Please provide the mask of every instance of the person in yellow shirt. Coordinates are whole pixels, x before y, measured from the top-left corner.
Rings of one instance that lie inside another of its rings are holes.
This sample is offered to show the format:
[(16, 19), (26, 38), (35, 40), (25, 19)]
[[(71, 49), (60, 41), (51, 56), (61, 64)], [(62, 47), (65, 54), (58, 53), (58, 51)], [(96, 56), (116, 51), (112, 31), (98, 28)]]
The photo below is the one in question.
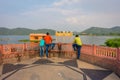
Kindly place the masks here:
[(80, 35), (76, 35), (74, 39), (73, 43), (72, 47), (73, 46), (74, 51), (77, 51), (77, 59), (81, 58), (80, 57), (80, 53), (82, 45), (82, 42), (80, 37), (78, 36)]

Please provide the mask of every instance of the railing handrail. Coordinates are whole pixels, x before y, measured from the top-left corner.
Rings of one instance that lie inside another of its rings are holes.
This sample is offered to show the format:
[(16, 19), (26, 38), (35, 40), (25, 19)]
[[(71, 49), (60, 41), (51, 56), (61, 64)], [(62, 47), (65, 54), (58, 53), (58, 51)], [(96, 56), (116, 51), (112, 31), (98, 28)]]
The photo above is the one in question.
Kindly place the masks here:
[[(87, 54), (100, 57), (105, 58), (116, 60), (120, 61), (120, 48), (114, 48), (102, 46), (91, 45), (87, 44), (83, 44), (82, 47), (81, 53), (83, 54)], [(0, 45), (0, 54), (9, 54), (14, 53), (19, 51), (20, 52), (24, 52), (24, 50), (38, 50), (38, 48), (39, 44), (37, 43), (25, 43), (21, 44), (4, 44)], [(72, 51), (71, 48), (67, 48), (68, 46), (72, 46), (72, 43), (59, 43), (61, 44), (64, 51), (70, 51), (68, 50)], [(57, 42), (56, 44), (58, 44)], [(65, 50), (64, 48), (65, 46)]]

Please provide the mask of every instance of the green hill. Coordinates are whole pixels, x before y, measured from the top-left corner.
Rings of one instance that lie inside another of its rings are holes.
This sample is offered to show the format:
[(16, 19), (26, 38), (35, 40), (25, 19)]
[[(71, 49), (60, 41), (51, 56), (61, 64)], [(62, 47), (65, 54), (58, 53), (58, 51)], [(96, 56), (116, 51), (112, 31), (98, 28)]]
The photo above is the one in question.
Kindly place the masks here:
[(120, 35), (120, 26), (116, 26), (116, 27), (109, 28), (105, 28), (93, 27), (90, 28), (79, 33), (81, 34), (94, 35)]
[(56, 34), (55, 33), (55, 30), (49, 29), (41, 29), (35, 30), (24, 28), (18, 28), (10, 29), (1, 27), (0, 30), (0, 35), (29, 35), (31, 33), (44, 33), (48, 32), (52, 35)]
[[(55, 30), (49, 29), (39, 29), (35, 30), (26, 28), (18, 28), (10, 29), (8, 28), (0, 27), (0, 35), (29, 35), (31, 33), (44, 33), (48, 32), (52, 35), (55, 35)], [(120, 26), (115, 26), (117, 27), (107, 28), (93, 27), (87, 29), (81, 32), (73, 32), (74, 34), (78, 34), (81, 33), (79, 34), (93, 35), (120, 35)]]

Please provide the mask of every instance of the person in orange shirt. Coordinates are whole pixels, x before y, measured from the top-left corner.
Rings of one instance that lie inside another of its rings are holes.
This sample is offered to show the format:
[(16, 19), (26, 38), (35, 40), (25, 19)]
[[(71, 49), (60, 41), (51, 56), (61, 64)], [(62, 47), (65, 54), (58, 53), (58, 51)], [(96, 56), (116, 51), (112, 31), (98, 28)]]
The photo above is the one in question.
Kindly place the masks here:
[(48, 32), (47, 32), (45, 37), (44, 37), (46, 48), (46, 56), (48, 59), (48, 51), (51, 46), (53, 50), (54, 47), (56, 45), (52, 43), (52, 38), (49, 34)]

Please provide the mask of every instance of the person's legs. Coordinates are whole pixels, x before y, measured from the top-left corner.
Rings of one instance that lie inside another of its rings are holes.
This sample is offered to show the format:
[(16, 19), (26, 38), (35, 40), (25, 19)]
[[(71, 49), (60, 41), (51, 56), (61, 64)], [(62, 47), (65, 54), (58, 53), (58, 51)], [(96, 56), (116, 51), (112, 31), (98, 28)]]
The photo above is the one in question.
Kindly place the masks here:
[(73, 44), (72, 46), (74, 50), (75, 51), (76, 51), (77, 45), (78, 44)]
[(44, 55), (44, 46), (42, 46), (42, 58)]
[(46, 57), (48, 57), (48, 52), (50, 44), (46, 44)]
[(80, 57), (81, 46), (77, 45), (77, 53), (78, 51), (77, 59), (81, 58)]
[(44, 56), (43, 55), (43, 48), (44, 47), (40, 46), (40, 57)]
[(55, 43), (51, 43), (51, 49), (54, 49), (55, 45)]
[(40, 58), (41, 56), (41, 45), (40, 47)]

